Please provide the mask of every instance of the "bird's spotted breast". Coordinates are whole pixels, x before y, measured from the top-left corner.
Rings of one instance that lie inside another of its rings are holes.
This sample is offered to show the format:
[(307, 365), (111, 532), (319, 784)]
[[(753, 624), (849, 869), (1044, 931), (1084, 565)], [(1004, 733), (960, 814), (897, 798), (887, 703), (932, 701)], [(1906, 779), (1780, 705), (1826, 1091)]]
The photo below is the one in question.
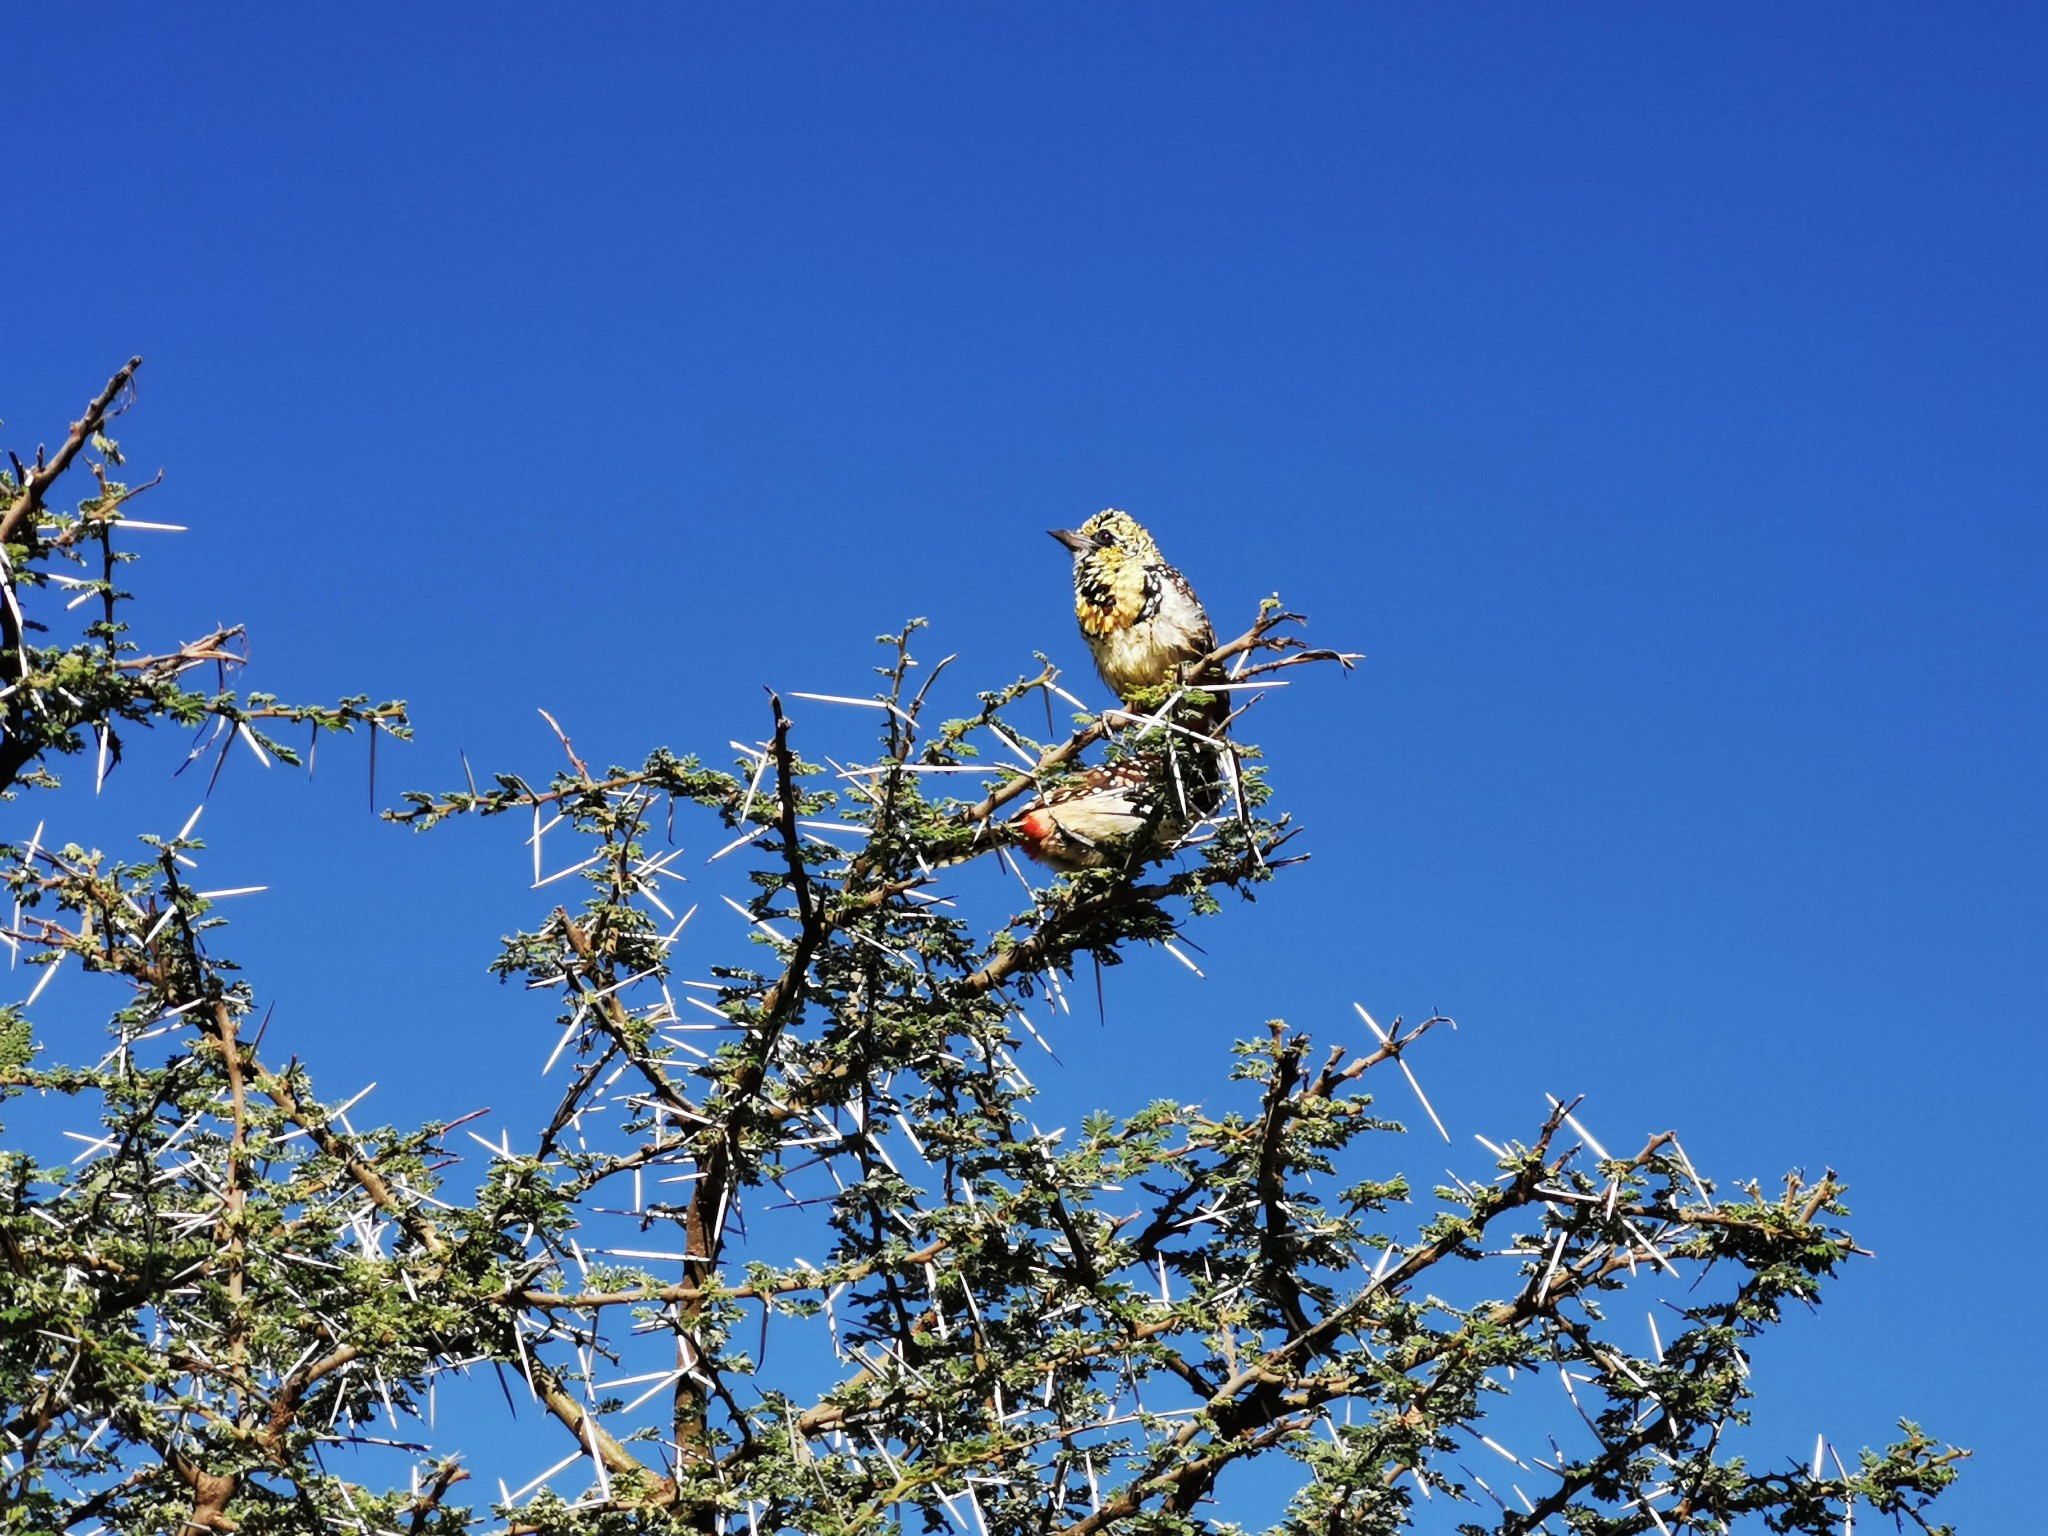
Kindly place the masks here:
[(1082, 562), (1076, 573), (1076, 614), (1083, 634), (1093, 639), (1109, 635), (1141, 622), (1156, 610), (1159, 598), (1158, 583), (1142, 563), (1128, 558), (1110, 558), (1112, 552), (1107, 551)]

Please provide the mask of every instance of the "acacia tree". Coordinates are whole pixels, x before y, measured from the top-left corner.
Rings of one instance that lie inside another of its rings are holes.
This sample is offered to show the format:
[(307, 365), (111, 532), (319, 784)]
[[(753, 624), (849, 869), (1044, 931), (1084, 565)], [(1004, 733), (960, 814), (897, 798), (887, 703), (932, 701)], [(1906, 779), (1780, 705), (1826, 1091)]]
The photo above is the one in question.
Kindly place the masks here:
[[(0, 1086), (92, 1117), (66, 1165), (0, 1148), (0, 1528), (21, 1530), (531, 1532), (1227, 1532), (1241, 1465), (1294, 1469), (1280, 1531), (1668, 1532), (1846, 1530), (1857, 1508), (1921, 1525), (1958, 1458), (1909, 1424), (1892, 1448), (1750, 1466), (1723, 1439), (1746, 1418), (1748, 1350), (1855, 1255), (1836, 1176), (1718, 1192), (1669, 1132), (1610, 1156), (1562, 1102), (1468, 1181), (1416, 1192), (1373, 1092), (1443, 1020), (1373, 1022), (1363, 1055), (1270, 1021), (1221, 1061), (1213, 1104), (1108, 1105), (1070, 1133), (1038, 1129), (1024, 1062), (1077, 972), (1159, 946), (1280, 874), (1297, 856), (1247, 736), (1258, 682), (1278, 669), (1345, 659), (1305, 648), (1276, 602), (1209, 660), (1232, 674), (1233, 745), (1218, 753), (1174, 695), (1090, 713), (1044, 667), (939, 720), (944, 666), (916, 669), (912, 625), (885, 639), (879, 686), (865, 707), (880, 731), (864, 762), (809, 762), (781, 697), (729, 771), (657, 748), (637, 767), (590, 768), (563, 735), (557, 775), (406, 797), (391, 819), (415, 827), (510, 815), (529, 833), (537, 898), (495, 968), (555, 1002), (535, 1036), (555, 1102), (491, 1139), (456, 1121), (362, 1131), (313, 1081), (322, 1046), (256, 1030), (263, 995), (222, 956), (219, 914), (190, 878), (203, 849), (188, 826), (127, 860), (38, 838), (0, 850), (18, 909), (6, 936), (31, 967), (75, 963), (109, 993), (110, 1039), (96, 1062), (55, 1062), (34, 995), (0, 1017)], [(236, 631), (148, 654), (129, 641), (118, 575), (135, 523), (106, 426), (132, 381), (131, 362), (52, 454), (3, 476), (5, 790), (55, 789), (59, 759), (89, 753), (103, 776), (134, 726), (182, 726), (208, 748), (297, 761), (281, 728), (406, 734), (402, 705), (293, 706), (228, 691)], [(1160, 811), (1100, 867), (1001, 890), (1015, 804), (1071, 782), (1089, 753), (1133, 765)], [(432, 1413), (438, 1381), (493, 1371), (558, 1434), (559, 1459), (476, 1497), (494, 1426)], [(1664, 1304), (1667, 1336), (1640, 1338), (1609, 1320), (1613, 1294), (1633, 1288)], [(678, 912), (682, 837), (713, 852), (693, 878), (736, 888)], [(76, 463), (93, 478), (74, 512), (54, 511), (49, 493)], [(1071, 730), (1024, 725), (1076, 709)]]

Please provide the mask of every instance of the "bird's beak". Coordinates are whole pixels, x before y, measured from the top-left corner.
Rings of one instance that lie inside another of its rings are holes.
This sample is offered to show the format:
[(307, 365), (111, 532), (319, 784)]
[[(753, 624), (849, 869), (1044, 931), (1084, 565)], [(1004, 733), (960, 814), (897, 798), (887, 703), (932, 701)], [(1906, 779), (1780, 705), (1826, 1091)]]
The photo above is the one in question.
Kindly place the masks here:
[(1067, 530), (1048, 530), (1050, 536), (1064, 545), (1072, 552), (1079, 554), (1093, 547), (1092, 540), (1077, 531)]

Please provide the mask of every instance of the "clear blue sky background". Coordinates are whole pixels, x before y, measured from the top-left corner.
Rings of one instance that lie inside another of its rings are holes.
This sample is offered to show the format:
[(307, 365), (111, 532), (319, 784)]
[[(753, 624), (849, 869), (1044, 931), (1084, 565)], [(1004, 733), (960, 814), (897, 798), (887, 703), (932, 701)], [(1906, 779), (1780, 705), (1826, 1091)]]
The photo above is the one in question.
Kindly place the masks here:
[[(1949, 1517), (1987, 1533), (2035, 1522), (2044, 1351), (2038, 1316), (2044, 901), (2048, 410), (2048, 22), (2032, 7), (1855, 6), (246, 8), (9, 11), (3, 437), (56, 436), (119, 359), (145, 353), (142, 406), (120, 429), (141, 470), (169, 469), (147, 512), (195, 531), (151, 547), (146, 630), (248, 622), (261, 686), (298, 698), (361, 690), (414, 702), (419, 743), (383, 754), (380, 789), (460, 783), (459, 763), (548, 772), (547, 705), (597, 759), (761, 735), (761, 687), (865, 692), (868, 636), (922, 613), (968, 687), (1012, 677), (1042, 648), (1085, 678), (1061, 554), (1043, 534), (1114, 502), (1147, 519), (1227, 628), (1276, 589), (1331, 643), (1370, 654), (1356, 677), (1295, 688), (1261, 711), (1282, 801), (1310, 826), (1315, 863), (1206, 929), (1208, 982), (1153, 953), (1110, 975), (1108, 1029), (1072, 1020), (1048, 1093), (1209, 1094), (1230, 1038), (1271, 1015), (1354, 1041), (1349, 1002), (1463, 1025), (1418, 1063), (1460, 1145), (1400, 1149), (1419, 1179), (1535, 1124), (1543, 1091), (1588, 1093), (1587, 1122), (1615, 1147), (1675, 1124), (1702, 1165), (1728, 1178), (1833, 1164), (1848, 1176), (1868, 1263), (1759, 1359), (1771, 1448), (1881, 1441), (1900, 1412), (1978, 1451)], [(237, 949), (334, 1096), (374, 1077), (393, 1119), (513, 1100), (544, 1052), (539, 1013), (482, 976), (495, 937), (542, 910), (509, 825), (411, 838), (369, 818), (358, 748), (329, 749), (313, 785), (237, 761), (207, 817), (217, 883), (273, 886), (238, 912)], [(0, 811), (0, 837), (44, 814), (169, 830), (196, 792), (139, 753), (96, 811), (23, 803)], [(843, 739), (855, 723), (812, 705), (799, 722)]]

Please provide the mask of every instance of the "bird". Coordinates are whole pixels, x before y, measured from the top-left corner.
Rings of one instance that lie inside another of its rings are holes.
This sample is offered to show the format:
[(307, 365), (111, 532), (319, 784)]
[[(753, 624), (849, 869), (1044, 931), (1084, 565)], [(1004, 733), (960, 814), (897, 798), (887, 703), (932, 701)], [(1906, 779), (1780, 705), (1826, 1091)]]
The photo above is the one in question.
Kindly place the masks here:
[(1100, 868), (1132, 855), (1131, 840), (1150, 829), (1147, 852), (1164, 849), (1180, 836), (1181, 823), (1157, 802), (1147, 772), (1137, 761), (1129, 760), (1089, 769), (1078, 781), (1034, 799), (1005, 824), (1015, 842), (1031, 857), (1061, 873)]
[[(1184, 669), (1216, 648), (1213, 624), (1187, 578), (1165, 560), (1151, 534), (1126, 511), (1108, 507), (1073, 530), (1049, 530), (1050, 536), (1072, 551), (1076, 617), (1100, 675), (1120, 700), (1129, 705), (1142, 690), (1188, 682), (1223, 681), (1219, 673), (1189, 679)], [(1202, 714), (1202, 723), (1211, 730), (1222, 724), (1228, 704), (1222, 695)]]

